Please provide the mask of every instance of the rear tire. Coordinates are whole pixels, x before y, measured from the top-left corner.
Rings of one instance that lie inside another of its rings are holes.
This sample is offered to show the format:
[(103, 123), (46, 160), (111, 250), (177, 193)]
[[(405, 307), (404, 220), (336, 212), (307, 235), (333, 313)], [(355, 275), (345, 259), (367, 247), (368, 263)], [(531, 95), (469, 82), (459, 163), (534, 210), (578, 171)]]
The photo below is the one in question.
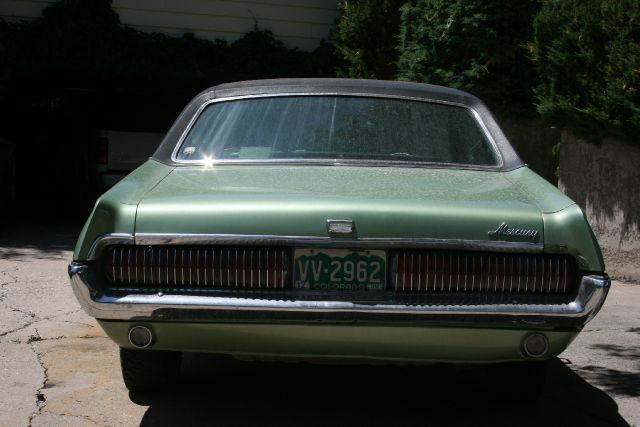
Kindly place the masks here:
[(133, 350), (124, 348), (120, 348), (120, 360), (123, 379), (126, 386), (131, 392), (149, 392), (160, 393), (168, 391), (169, 387), (175, 383), (179, 377), (182, 354), (179, 352), (147, 350)]

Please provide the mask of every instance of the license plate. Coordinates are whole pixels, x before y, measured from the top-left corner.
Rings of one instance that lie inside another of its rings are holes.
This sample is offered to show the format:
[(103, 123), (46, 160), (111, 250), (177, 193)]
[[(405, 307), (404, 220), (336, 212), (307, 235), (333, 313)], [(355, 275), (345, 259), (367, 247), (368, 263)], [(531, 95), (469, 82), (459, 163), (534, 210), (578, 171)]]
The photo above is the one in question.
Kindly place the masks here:
[(321, 249), (301, 248), (294, 251), (294, 266), (293, 285), (294, 289), (323, 290), (342, 290), (346, 291), (365, 290), (385, 290), (386, 270), (386, 253), (382, 250), (367, 250), (357, 251), (345, 249)]

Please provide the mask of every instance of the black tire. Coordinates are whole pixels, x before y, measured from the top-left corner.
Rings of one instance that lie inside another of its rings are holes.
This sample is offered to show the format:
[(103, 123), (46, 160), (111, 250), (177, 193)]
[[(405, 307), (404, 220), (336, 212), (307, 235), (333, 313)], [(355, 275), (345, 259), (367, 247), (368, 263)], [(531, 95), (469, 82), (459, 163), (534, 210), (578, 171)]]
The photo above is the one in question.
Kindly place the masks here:
[(182, 354), (179, 352), (147, 350), (133, 350), (124, 348), (120, 348), (120, 360), (123, 379), (126, 386), (131, 392), (161, 393), (169, 390), (171, 386), (179, 379)]

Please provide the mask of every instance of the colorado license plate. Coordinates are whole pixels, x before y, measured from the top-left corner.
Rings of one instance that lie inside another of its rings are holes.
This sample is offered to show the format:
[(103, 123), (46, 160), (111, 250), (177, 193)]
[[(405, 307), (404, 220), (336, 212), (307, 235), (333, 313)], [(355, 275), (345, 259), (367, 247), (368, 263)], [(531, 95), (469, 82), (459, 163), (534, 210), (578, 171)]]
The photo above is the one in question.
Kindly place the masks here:
[(386, 268), (386, 253), (382, 250), (367, 250), (357, 251), (345, 249), (320, 249), (303, 248), (294, 250), (294, 266), (293, 285), (294, 289), (323, 290), (385, 290)]

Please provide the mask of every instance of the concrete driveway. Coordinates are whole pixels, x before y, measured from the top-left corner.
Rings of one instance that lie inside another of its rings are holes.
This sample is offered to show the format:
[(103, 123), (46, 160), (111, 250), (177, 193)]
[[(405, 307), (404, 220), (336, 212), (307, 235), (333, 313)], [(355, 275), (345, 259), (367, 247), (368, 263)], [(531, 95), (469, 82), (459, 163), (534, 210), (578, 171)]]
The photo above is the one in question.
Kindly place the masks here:
[(104, 334), (93, 320), (82, 312), (68, 284), (66, 269), (79, 229), (71, 227), (21, 227), (0, 230), (0, 335), (0, 426), (74, 426), (267, 425), (272, 424), (285, 425), (521, 425), (640, 426), (640, 286), (616, 282), (602, 311), (561, 357), (552, 362), (543, 398), (538, 402), (526, 402), (514, 395), (509, 399), (491, 389), (490, 376), (481, 369), (459, 370), (439, 365), (425, 367), (347, 366), (240, 362), (212, 355), (191, 355), (185, 359), (182, 382), (173, 393), (165, 396), (144, 396), (129, 394), (121, 381), (117, 348)]

